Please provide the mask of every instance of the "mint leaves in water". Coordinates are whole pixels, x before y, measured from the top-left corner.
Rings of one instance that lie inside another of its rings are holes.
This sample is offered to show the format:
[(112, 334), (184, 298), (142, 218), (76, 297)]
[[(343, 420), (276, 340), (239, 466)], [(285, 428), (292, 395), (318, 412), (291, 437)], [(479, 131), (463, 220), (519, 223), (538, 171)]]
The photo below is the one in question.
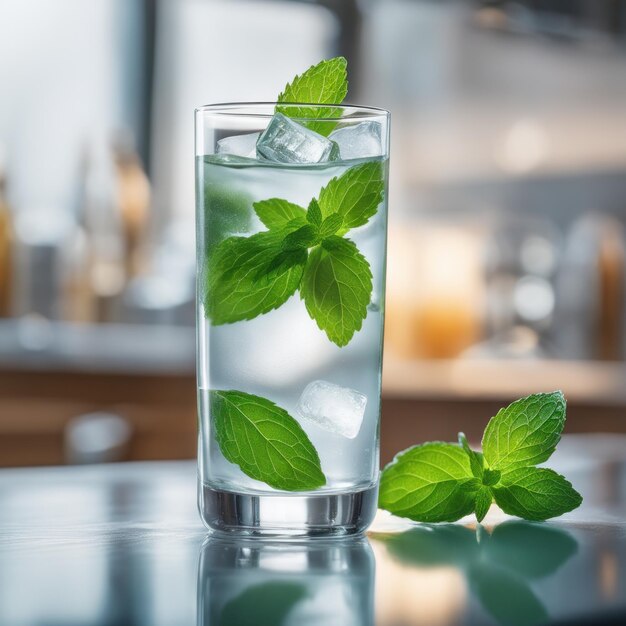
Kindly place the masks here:
[(320, 460), (317, 452), (299, 423), (283, 409), (267, 399), (239, 391), (211, 391), (210, 396), (211, 413), (217, 441), (221, 451), (227, 460), (238, 465), (245, 474), (274, 488), (289, 491), (312, 490), (324, 485), (326, 480), (320, 466)]
[(368, 262), (351, 240), (344, 237), (350, 229), (366, 224), (376, 212), (384, 193), (384, 164), (379, 161), (370, 161), (349, 168), (343, 175), (334, 178), (321, 190), (318, 198), (313, 198), (306, 209), (284, 199), (272, 198), (254, 203), (254, 209), (261, 221), (269, 230), (247, 237), (230, 237), (219, 243), (209, 257), (204, 302), (206, 314), (214, 325), (248, 320), (281, 306), (298, 290), (310, 316), (336, 345), (345, 346), (362, 326), (372, 294), (372, 273)]
[(535, 394), (519, 400), (501, 410), (490, 421), (484, 433), (482, 454), (471, 450), (463, 434), (459, 434), (459, 444), (436, 442), (415, 446), (399, 454), (382, 472), (378, 505), (394, 514), (422, 522), (450, 522), (474, 512), (480, 523), (494, 500), (504, 512), (529, 520), (543, 520), (561, 515), (578, 507), (583, 500), (564, 477), (549, 469), (534, 467), (539, 463), (547, 460), (555, 449), (564, 426), (566, 405), (563, 393), (558, 392)]

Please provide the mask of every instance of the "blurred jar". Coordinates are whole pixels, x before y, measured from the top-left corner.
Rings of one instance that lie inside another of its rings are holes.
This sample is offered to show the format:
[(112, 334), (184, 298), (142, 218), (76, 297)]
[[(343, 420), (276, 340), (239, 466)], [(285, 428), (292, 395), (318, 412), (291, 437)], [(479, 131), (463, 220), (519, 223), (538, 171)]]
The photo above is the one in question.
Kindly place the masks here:
[(555, 320), (556, 293), (555, 280), (561, 257), (561, 237), (558, 229), (552, 221), (542, 217), (507, 213), (496, 218), (493, 222), (485, 253), (485, 265), (487, 288), (486, 311), (486, 333), (488, 340), (472, 349), (468, 356), (514, 358), (539, 356), (550, 349), (551, 330)]
[(626, 242), (622, 223), (613, 217), (594, 212), (583, 216), (575, 221), (568, 231), (564, 249), (563, 261), (557, 276), (557, 304), (556, 315), (558, 322), (553, 329), (552, 340), (559, 354), (565, 358), (614, 360), (623, 358), (626, 338), (624, 333), (626, 308), (625, 295), (625, 272)]

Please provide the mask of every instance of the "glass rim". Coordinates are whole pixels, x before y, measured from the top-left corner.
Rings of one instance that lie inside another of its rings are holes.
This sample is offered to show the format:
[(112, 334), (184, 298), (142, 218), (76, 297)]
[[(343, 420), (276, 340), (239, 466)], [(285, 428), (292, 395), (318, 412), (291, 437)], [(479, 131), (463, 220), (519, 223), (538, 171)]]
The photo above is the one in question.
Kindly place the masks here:
[(390, 118), (390, 112), (381, 108), (355, 104), (345, 104), (297, 103), (281, 103), (269, 101), (261, 101), (257, 102), (236, 102), (214, 103), (200, 106), (195, 109), (195, 114), (209, 114), (219, 116), (241, 118), (260, 118), (271, 119), (275, 113), (275, 107), (279, 105), (286, 108), (311, 108), (324, 110), (329, 109), (339, 109), (343, 112), (348, 111), (349, 115), (327, 117), (299, 116), (291, 118), (301, 121), (332, 122), (338, 122), (357, 119), (376, 118)]

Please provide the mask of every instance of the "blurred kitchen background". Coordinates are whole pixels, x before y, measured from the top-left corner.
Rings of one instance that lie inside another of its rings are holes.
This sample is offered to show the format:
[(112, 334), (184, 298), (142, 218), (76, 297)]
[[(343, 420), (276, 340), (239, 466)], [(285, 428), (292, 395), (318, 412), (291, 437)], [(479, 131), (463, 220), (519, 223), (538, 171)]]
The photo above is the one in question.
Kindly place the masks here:
[(503, 403), (530, 392), (563, 388), (569, 400), (568, 432), (626, 430), (626, 0), (422, 1), (418, 0), (3, 0), (0, 10), (0, 466), (194, 457), (196, 441), (195, 397), (193, 107), (212, 102), (273, 100), (290, 77), (323, 58), (343, 54), (350, 61), (350, 102), (384, 107), (392, 112), (392, 170), (382, 441), (383, 462), (395, 451), (428, 438), (454, 439), (460, 427), (475, 439), (492, 413)]

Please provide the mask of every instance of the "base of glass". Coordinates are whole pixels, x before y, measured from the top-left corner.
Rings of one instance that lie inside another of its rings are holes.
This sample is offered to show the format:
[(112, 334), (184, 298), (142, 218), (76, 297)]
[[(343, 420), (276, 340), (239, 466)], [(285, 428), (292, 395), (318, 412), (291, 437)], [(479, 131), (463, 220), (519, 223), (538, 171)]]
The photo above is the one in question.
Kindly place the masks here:
[(312, 495), (265, 495), (236, 493), (217, 489), (199, 483), (199, 509), (202, 520), (208, 528), (221, 535), (252, 536), (280, 538), (318, 537), (322, 538), (351, 536), (363, 533), (373, 521), (377, 508), (378, 485), (363, 490), (343, 493)]

